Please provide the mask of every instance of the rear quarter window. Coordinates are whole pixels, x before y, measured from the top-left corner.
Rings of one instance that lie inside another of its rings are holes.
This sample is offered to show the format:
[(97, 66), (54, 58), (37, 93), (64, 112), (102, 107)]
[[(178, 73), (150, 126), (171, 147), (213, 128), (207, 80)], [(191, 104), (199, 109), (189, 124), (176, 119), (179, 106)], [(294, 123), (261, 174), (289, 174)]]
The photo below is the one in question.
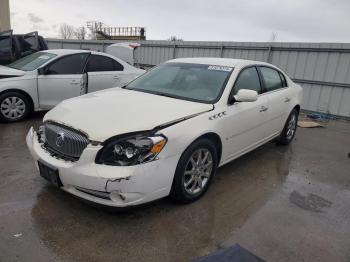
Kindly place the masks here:
[(280, 71), (279, 74), (281, 78), (283, 86), (284, 87), (288, 87), (287, 81), (285, 75), (284, 77), (284, 73), (283, 75)]

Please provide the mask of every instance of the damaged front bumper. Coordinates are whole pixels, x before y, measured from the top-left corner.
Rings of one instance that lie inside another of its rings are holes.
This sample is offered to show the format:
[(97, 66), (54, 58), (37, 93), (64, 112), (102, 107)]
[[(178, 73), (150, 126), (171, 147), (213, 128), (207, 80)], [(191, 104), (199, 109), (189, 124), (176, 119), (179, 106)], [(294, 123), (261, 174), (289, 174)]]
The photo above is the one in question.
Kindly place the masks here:
[(112, 166), (96, 164), (95, 159), (97, 152), (101, 149), (101, 145), (94, 146), (90, 144), (86, 147), (78, 161), (74, 162), (67, 161), (53, 157), (41, 146), (36, 133), (32, 127), (27, 134), (26, 141), (30, 152), (38, 167), (38, 161), (56, 168), (62, 184), (61, 189), (76, 196), (95, 203), (107, 206), (116, 207), (124, 207), (142, 204), (148, 202), (167, 196), (170, 192), (172, 182), (179, 156), (167, 157), (169, 158), (160, 158), (156, 161), (133, 166)]

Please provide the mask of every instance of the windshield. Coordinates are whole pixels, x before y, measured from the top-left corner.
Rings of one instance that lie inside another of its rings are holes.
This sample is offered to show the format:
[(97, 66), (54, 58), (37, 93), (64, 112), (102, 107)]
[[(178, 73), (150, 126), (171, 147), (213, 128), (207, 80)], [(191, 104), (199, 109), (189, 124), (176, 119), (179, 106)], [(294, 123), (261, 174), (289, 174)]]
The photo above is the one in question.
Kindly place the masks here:
[(201, 64), (179, 63), (165, 63), (155, 68), (141, 76), (127, 85), (125, 88), (128, 89), (140, 91), (182, 99), (207, 103), (213, 103), (218, 100), (231, 73), (233, 68), (224, 66), (209, 65)]
[(37, 52), (22, 58), (8, 65), (8, 67), (9, 67), (25, 71), (30, 71), (34, 70), (38, 68), (45, 63), (57, 56), (58, 55), (46, 52)]

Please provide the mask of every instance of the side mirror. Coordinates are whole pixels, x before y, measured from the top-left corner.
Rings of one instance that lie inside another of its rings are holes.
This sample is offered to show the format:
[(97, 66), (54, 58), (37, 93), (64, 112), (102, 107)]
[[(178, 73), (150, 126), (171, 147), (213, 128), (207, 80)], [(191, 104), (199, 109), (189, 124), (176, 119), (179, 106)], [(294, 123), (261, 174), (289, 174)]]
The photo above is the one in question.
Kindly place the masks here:
[(37, 70), (39, 75), (45, 75), (47, 70), (46, 69), (45, 67), (41, 67), (43, 68), (38, 68)]
[(252, 90), (244, 89), (240, 89), (237, 93), (233, 98), (234, 102), (253, 102), (257, 100), (258, 98), (258, 93), (256, 91)]

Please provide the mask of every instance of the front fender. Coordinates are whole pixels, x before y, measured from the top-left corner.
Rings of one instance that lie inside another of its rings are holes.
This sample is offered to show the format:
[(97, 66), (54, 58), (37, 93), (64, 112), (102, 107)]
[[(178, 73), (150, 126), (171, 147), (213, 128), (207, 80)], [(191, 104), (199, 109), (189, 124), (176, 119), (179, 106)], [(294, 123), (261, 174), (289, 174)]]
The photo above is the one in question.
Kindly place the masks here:
[[(162, 129), (157, 132), (164, 135), (168, 138), (168, 142), (164, 149), (159, 156), (164, 158), (171, 157), (175, 155), (181, 155), (185, 151), (188, 146), (200, 137), (207, 134), (212, 133), (217, 134), (222, 142), (220, 118), (224, 117), (222, 109), (214, 109), (214, 110), (183, 121), (163, 129)], [(214, 120), (213, 116), (218, 116)]]
[(8, 81), (0, 81), (0, 93), (2, 93), (8, 91), (18, 91), (18, 90), (27, 94), (32, 100), (34, 106), (34, 110), (38, 108), (39, 108), (39, 103), (37, 89), (37, 82), (35, 78), (31, 78), (23, 79), (19, 77), (15, 79), (10, 77)]

